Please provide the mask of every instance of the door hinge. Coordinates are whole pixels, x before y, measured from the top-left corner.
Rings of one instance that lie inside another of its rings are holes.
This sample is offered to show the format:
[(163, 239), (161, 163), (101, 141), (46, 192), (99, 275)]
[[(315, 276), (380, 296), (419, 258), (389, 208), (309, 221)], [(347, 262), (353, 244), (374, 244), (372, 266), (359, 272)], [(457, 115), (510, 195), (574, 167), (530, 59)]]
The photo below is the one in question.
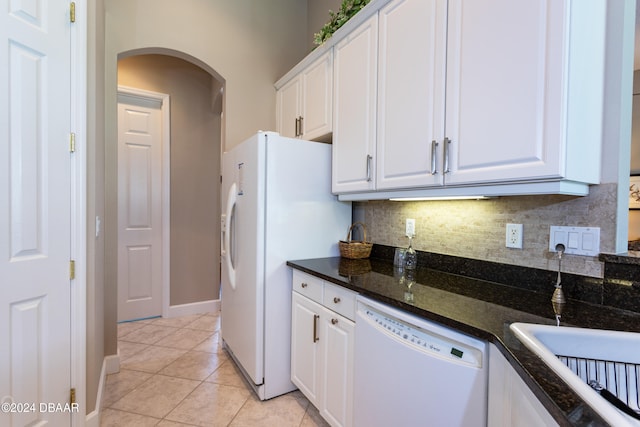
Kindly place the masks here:
[(76, 148), (75, 137), (75, 133), (71, 133), (70, 136), (69, 149), (71, 153), (75, 153)]
[(70, 271), (69, 269), (70, 276), (70, 280), (74, 280), (75, 278), (75, 260), (70, 260)]
[(75, 23), (76, 19), (76, 7), (75, 2), (71, 2), (70, 5), (70, 21), (71, 23)]
[(71, 388), (70, 391), (70, 404), (72, 405), (77, 403), (76, 400), (76, 390), (75, 388)]

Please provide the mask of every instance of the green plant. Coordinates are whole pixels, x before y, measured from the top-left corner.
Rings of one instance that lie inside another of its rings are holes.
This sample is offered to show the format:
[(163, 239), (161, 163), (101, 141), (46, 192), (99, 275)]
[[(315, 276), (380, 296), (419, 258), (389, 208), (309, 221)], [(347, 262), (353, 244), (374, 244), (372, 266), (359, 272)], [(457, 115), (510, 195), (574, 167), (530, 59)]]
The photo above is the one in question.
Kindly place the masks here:
[(336, 12), (329, 10), (330, 20), (321, 28), (319, 32), (314, 34), (314, 42), (316, 45), (320, 45), (330, 37), (337, 30), (349, 20), (354, 15), (364, 7), (371, 0), (343, 0), (340, 9)]

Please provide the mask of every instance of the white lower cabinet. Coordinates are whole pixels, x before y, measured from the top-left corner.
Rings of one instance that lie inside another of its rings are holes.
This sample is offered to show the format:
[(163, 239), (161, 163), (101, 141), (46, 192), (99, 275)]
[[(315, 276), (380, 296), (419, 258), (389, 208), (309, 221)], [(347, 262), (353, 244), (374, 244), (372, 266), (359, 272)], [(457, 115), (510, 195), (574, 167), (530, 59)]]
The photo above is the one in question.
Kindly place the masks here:
[[(356, 293), (297, 270), (293, 270), (291, 359), (291, 380), (318, 410), (323, 418), (332, 426), (353, 426), (353, 401), (354, 387), (353, 383)], [(487, 425), (491, 427), (525, 427), (558, 426), (558, 424), (540, 402), (495, 345), (489, 344), (489, 369)]]
[(558, 426), (558, 424), (543, 406), (533, 393), (511, 366), (495, 345), (489, 344), (489, 387), (488, 410), (488, 427), (509, 427), (513, 426), (524, 427)]
[(294, 270), (292, 304), (291, 380), (318, 410), (324, 419), (332, 426), (351, 426), (353, 417), (353, 353), (355, 324), (353, 320), (355, 313), (355, 293), (323, 281), (315, 277)]

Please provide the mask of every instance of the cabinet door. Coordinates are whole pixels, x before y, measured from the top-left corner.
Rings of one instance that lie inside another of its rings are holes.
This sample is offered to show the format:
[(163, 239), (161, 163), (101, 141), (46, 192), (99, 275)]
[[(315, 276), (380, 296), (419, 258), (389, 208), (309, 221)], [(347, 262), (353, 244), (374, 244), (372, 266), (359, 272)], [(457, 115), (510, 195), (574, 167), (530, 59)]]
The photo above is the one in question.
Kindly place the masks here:
[(297, 120), (300, 115), (301, 80), (297, 76), (277, 91), (277, 130), (282, 136), (289, 137), (297, 137), (297, 128), (298, 130)]
[(377, 38), (378, 34), (377, 15), (374, 15), (351, 33), (334, 47), (334, 93), (332, 185), (332, 192), (338, 193), (373, 190), (375, 173), (375, 149), (376, 131), (375, 127), (376, 109), (377, 61)]
[(322, 416), (333, 426), (351, 426), (353, 422), (353, 355), (355, 323), (338, 314), (327, 309), (323, 309), (321, 335), (323, 342), (322, 349), (323, 353), (322, 362), (322, 380), (323, 398), (319, 409)]
[(446, 113), (446, 136), (451, 139), (449, 150), (450, 173), (444, 179), (449, 184), (530, 179), (558, 178), (563, 175), (563, 157), (565, 139), (563, 134), (565, 71), (563, 55), (568, 48), (566, 36), (566, 0), (515, 1), (511, 0), (450, 0), (448, 14)]
[(538, 400), (533, 393), (510, 365), (494, 344), (490, 344), (489, 349), (489, 376), (488, 425), (494, 427), (508, 427), (515, 426), (530, 427), (547, 426), (551, 427), (559, 425)]
[(293, 291), (292, 296), (292, 325), (291, 348), (291, 380), (302, 392), (314, 406), (318, 407), (320, 399), (320, 357), (321, 357), (319, 336), (320, 332), (320, 314), (323, 309), (320, 305)]
[(301, 112), (302, 122), (300, 126), (303, 139), (312, 140), (322, 139), (332, 132), (333, 75), (333, 52), (329, 51), (303, 71), (301, 76), (302, 82), (302, 107)]
[(444, 110), (446, 30), (446, 0), (395, 0), (379, 11), (379, 47), (377, 145), (377, 189), (420, 187), (443, 184), (441, 148), (444, 135)]

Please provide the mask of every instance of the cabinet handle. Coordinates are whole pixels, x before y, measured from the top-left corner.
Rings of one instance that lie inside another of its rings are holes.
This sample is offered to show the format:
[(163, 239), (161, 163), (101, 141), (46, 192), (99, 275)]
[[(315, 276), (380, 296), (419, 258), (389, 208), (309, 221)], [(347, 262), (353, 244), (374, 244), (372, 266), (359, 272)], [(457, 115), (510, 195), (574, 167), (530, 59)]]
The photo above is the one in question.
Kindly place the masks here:
[(444, 160), (443, 173), (446, 174), (450, 172), (450, 165), (449, 161), (450, 151), (450, 145), (451, 141), (449, 138), (445, 137), (444, 142)]
[(371, 155), (367, 155), (366, 172), (366, 181), (369, 182), (372, 180), (371, 171), (371, 165), (372, 157)]
[(299, 136), (302, 136), (304, 133), (303, 121), (303, 117), (301, 116), (299, 116)]
[(313, 343), (317, 342), (319, 339), (317, 335), (317, 329), (318, 321), (320, 317), (319, 315), (314, 315), (313, 330)]
[(338, 303), (342, 300), (338, 297), (334, 297), (333, 300), (333, 302), (337, 304)]
[(294, 132), (296, 137), (300, 135), (299, 128), (300, 130), (300, 126), (299, 117), (296, 117), (295, 120), (295, 130)]
[(335, 325), (338, 323), (338, 319), (334, 318), (332, 318), (331, 321), (332, 324)]
[(439, 144), (435, 141), (437, 140), (432, 140), (431, 145), (431, 172), (430, 170), (431, 175), (435, 175), (438, 173), (437, 168), (437, 158), (436, 160), (437, 152), (437, 147)]
[(301, 285), (302, 288), (306, 288), (308, 285), (308, 284), (303, 282)]

